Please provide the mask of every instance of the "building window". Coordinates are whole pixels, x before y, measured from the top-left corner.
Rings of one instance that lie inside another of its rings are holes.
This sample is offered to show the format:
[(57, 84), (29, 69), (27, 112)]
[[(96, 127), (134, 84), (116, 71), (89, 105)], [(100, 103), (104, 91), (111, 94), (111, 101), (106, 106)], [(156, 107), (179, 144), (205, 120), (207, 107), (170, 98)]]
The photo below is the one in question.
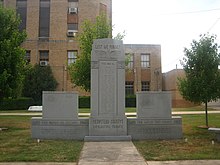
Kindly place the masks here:
[(150, 54), (141, 54), (141, 67), (144, 68), (149, 68), (150, 66)]
[(47, 50), (41, 50), (43, 51), (39, 51), (40, 59), (39, 58), (40, 64), (41, 66), (48, 65), (49, 59), (49, 51)]
[(77, 31), (78, 29), (78, 24), (76, 23), (69, 23), (68, 26), (68, 30), (73, 30)]
[(134, 66), (134, 54), (127, 53), (126, 56), (127, 63), (126, 61), (127, 65), (127, 68), (132, 69)]
[(78, 12), (78, 0), (68, 0), (68, 14), (77, 14)]
[(68, 65), (76, 62), (77, 56), (77, 51), (68, 51)]
[(78, 31), (78, 23), (68, 23), (68, 29), (67, 36), (70, 37), (75, 37)]
[(30, 50), (26, 50), (25, 59), (27, 62), (28, 63), (30, 63), (31, 59), (31, 51)]
[(50, 21), (50, 0), (40, 0), (40, 8), (39, 23), (39, 38), (43, 40), (48, 40), (49, 38)]
[(126, 81), (125, 84), (125, 94), (128, 95), (133, 95), (134, 93), (134, 82), (132, 81)]
[(16, 11), (19, 16), (20, 16), (21, 20), (21, 24), (19, 26), (19, 30), (21, 31), (25, 29), (26, 29), (26, 25), (27, 13), (27, 0), (17, 0), (16, 3)]
[(148, 81), (142, 81), (141, 83), (142, 87), (142, 91), (150, 91), (150, 82)]

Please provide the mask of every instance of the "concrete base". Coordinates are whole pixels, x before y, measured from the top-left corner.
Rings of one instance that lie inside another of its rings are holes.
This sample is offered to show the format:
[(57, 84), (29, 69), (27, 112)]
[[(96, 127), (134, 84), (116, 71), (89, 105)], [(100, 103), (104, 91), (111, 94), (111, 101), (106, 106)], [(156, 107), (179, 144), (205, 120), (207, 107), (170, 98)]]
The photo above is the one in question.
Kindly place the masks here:
[(104, 141), (102, 142), (107, 141), (131, 141), (132, 137), (129, 135), (127, 136), (85, 136), (84, 141), (89, 142), (93, 142)]
[[(114, 131), (111, 135), (106, 132), (108, 129), (101, 128), (100, 133), (102, 135), (93, 135), (89, 134), (89, 118), (74, 120), (51, 120), (33, 117), (31, 121), (31, 134), (32, 138), (37, 139), (53, 139), (74, 140), (97, 141), (123, 141), (138, 140), (153, 139), (155, 140), (159, 139), (163, 140), (164, 139), (178, 139), (182, 138), (182, 117), (174, 117), (170, 119), (144, 119), (130, 118), (126, 119), (127, 121), (126, 125), (127, 129), (127, 133), (117, 135)], [(107, 126), (106, 120), (101, 120), (102, 123), (98, 123), (96, 124)], [(124, 120), (117, 120), (108, 124), (111, 126), (116, 126), (112, 123), (125, 121)], [(124, 124), (118, 123), (117, 124), (125, 126)], [(216, 137), (219, 138), (219, 136)]]
[(178, 139), (182, 138), (182, 118), (180, 117), (174, 117), (170, 119), (141, 119), (133, 118), (128, 119), (128, 134), (132, 136), (132, 140), (145, 140), (150, 139), (154, 140), (173, 139)]
[(89, 130), (89, 121), (88, 119), (68, 120), (51, 120), (43, 119), (39, 117), (33, 117), (31, 120), (31, 135), (33, 139), (56, 139), (75, 140), (83, 140), (85, 136), (88, 136)]
[(209, 128), (208, 130), (215, 133), (216, 135), (217, 141), (220, 142), (220, 128)]

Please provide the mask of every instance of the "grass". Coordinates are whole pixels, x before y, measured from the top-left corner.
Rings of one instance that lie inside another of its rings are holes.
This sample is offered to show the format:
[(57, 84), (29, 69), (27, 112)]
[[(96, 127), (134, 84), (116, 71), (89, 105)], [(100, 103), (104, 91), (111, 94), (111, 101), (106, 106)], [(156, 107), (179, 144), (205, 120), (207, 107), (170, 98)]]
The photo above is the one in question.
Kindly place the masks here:
[[(172, 111), (175, 112), (189, 111), (205, 111), (205, 110), (204, 106), (194, 106), (196, 107), (182, 108), (172, 108)], [(208, 108), (208, 111), (213, 111), (216, 109), (210, 108)]]
[[(196, 107), (184, 108), (172, 108), (173, 113), (174, 112), (189, 111), (204, 111), (204, 107), (202, 106), (194, 106)], [(33, 112), (26, 110), (0, 110), (0, 113), (33, 113)], [(90, 113), (90, 108), (79, 108), (79, 113)], [(128, 107), (130, 108), (126, 108), (125, 111), (126, 112), (136, 112), (136, 107)], [(209, 111), (212, 111), (216, 109), (208, 108)]]
[[(167, 141), (169, 140), (157, 141), (153, 140), (137, 141), (133, 141), (136, 147), (146, 160), (174, 160), (190, 160), (213, 159), (220, 159), (220, 143), (216, 142), (216, 138), (214, 133), (210, 133), (207, 129), (204, 129), (197, 127), (205, 124), (205, 115), (183, 115), (183, 126), (184, 138), (179, 140), (173, 140)], [(215, 127), (220, 127), (220, 114), (209, 114), (209, 125)], [(216, 144), (212, 145), (212, 140), (214, 140)], [(184, 139), (188, 139), (186, 143)]]
[(44, 140), (39, 143), (35, 140), (31, 139), (30, 134), (30, 117), (22, 116), (0, 116), (0, 128), (5, 127), (9, 129), (0, 132), (0, 162), (12, 162), (16, 161), (21, 162), (52, 162), (77, 162), (84, 142), (76, 141), (70, 141), (48, 140)]
[[(71, 141), (49, 140), (44, 140), (39, 143), (35, 140), (31, 139), (30, 134), (30, 122), (31, 116), (0, 116), (0, 128), (8, 128), (8, 130), (0, 131), (0, 162), (71, 162), (77, 162), (83, 145), (83, 141)], [(134, 141), (134, 143), (137, 148), (146, 160), (177, 160), (212, 159), (220, 159), (220, 143), (216, 142), (216, 138), (214, 133), (210, 133), (207, 129), (203, 129), (198, 127), (199, 126), (205, 125), (205, 115), (182, 115), (183, 121), (183, 139), (177, 140), (164, 140), (160, 141), (158, 140), (154, 140)], [(220, 114), (209, 114), (209, 125), (213, 127), (220, 127)], [(130, 108), (126, 111), (132, 112), (135, 111), (135, 108)], [(79, 109), (85, 112), (89, 112), (89, 109)], [(210, 144), (213, 139), (215, 143), (214, 145)], [(188, 139), (188, 142), (185, 142), (184, 139)]]

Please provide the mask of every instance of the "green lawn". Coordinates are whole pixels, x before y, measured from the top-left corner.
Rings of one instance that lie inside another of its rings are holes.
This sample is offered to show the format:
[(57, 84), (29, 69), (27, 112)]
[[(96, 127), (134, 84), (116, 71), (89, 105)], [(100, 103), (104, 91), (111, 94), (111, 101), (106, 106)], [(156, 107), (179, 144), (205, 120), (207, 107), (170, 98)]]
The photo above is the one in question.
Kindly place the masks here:
[[(39, 143), (35, 140), (31, 139), (30, 134), (30, 122), (31, 116), (0, 116), (0, 128), (8, 128), (8, 130), (0, 131), (0, 162), (11, 162), (15, 161), (22, 162), (49, 162), (53, 161), (58, 162), (77, 162), (83, 145), (83, 141), (71, 141), (49, 140), (44, 140)], [(220, 143), (216, 141), (215, 134), (211, 133), (206, 129), (199, 128), (198, 126), (205, 125), (205, 115), (182, 115), (183, 119), (183, 129), (184, 135), (183, 139), (177, 140), (164, 140), (160, 141), (156, 140), (134, 141), (134, 143), (137, 148), (146, 160), (174, 160), (197, 159), (220, 159)], [(209, 125), (215, 127), (220, 127), (220, 114), (209, 114)], [(213, 146), (210, 142), (214, 139), (215, 143)], [(188, 142), (183, 141), (187, 138)]]
[(79, 158), (80, 152), (83, 146), (83, 142), (77, 141), (70, 141), (48, 140), (44, 140), (39, 143), (35, 140), (31, 139), (30, 134), (30, 117), (22, 116), (0, 116), (0, 127), (3, 128), (3, 127), (8, 128), (8, 130), (0, 132), (0, 162), (11, 162), (15, 161), (22, 162), (20, 161), (29, 162), (49, 162), (53, 161), (58, 162), (76, 162)]
[[(210, 133), (207, 129), (199, 128), (198, 126), (205, 125), (205, 115), (183, 115), (183, 129), (184, 135), (183, 139), (177, 140), (173, 140), (167, 141), (169, 140), (157, 141), (153, 140), (139, 141), (135, 141), (134, 143), (137, 148), (146, 160), (186, 160), (209, 159), (220, 159), (220, 143), (216, 141), (215, 133)], [(209, 114), (209, 125), (215, 127), (220, 127), (220, 114)], [(216, 142), (212, 146), (212, 139)], [(184, 140), (187, 139), (187, 142)]]

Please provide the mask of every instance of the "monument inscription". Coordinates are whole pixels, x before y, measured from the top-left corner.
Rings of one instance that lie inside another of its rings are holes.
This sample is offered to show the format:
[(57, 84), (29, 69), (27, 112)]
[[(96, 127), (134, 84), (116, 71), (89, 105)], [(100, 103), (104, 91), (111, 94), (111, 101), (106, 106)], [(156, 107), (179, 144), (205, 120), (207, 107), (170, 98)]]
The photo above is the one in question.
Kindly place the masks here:
[(122, 41), (115, 40), (111, 39), (99, 39), (94, 41), (91, 60), (91, 109), (91, 115), (89, 128), (89, 136), (116, 136), (127, 135), (127, 120), (125, 116), (125, 84), (124, 86), (125, 78), (125, 72), (124, 68), (125, 64), (125, 58)]

